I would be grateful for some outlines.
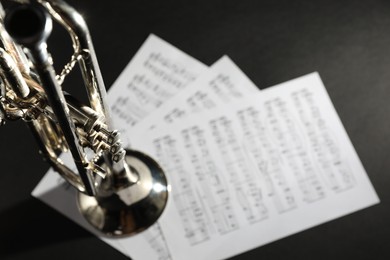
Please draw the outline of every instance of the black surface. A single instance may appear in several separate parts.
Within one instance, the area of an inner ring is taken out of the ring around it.
[[[314,71],[319,72],[338,113],[381,200],[380,204],[324,224],[261,247],[233,258],[238,260],[251,259],[390,259],[388,247],[390,232],[390,196],[389,181],[390,161],[388,157],[390,150],[389,128],[390,64],[390,1],[333,0],[329,1],[278,0],[270,1],[257,0],[249,1],[172,1],[168,0],[118,1],[75,1],[68,1],[84,15],[91,31],[99,61],[107,88],[111,85],[150,33],[154,33],[203,62],[209,65],[225,54],[229,55],[244,72],[262,89]],[[39,156],[35,142],[24,124],[19,122],[0,127],[0,259],[84,259],[127,259],[126,257],[44,204],[29,195],[49,167]],[[55,60],[64,63],[65,41],[54,33],[50,47],[60,57]],[[67,81],[71,93],[78,94],[81,90],[76,77]]]

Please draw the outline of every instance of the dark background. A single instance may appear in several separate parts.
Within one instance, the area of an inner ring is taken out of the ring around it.
[[[68,1],[84,15],[91,33],[107,89],[111,85],[151,32],[155,34],[208,65],[226,53],[249,77],[261,89],[316,71],[320,74],[338,113],[381,200],[380,204],[318,226],[234,257],[238,260],[251,259],[389,259],[390,215],[390,161],[388,157],[390,150],[389,130],[390,64],[390,1],[331,0],[327,1],[292,0],[188,1],[155,0],[111,1]],[[0,128],[0,259],[71,259],[75,260],[96,259],[127,259],[125,256],[41,202],[31,197],[31,192],[49,168],[39,155],[35,141],[23,122],[12,122]],[[54,31],[48,46],[60,67],[65,61],[67,38]],[[76,75],[66,81],[70,92],[76,95],[83,92]]]

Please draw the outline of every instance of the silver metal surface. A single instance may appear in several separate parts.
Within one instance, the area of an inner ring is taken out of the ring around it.
[[[112,236],[121,236],[135,234],[145,229],[158,219],[166,205],[169,191],[163,170],[154,160],[141,152],[127,151],[122,147],[119,133],[112,126],[106,103],[106,92],[87,26],[82,16],[73,8],[61,0],[15,0],[11,8],[4,11],[0,3],[0,126],[9,121],[20,120],[25,121],[36,138],[41,153],[58,173],[79,191],[78,201],[81,214],[96,228],[104,234]],[[73,44],[73,54],[60,74],[56,75],[46,41],[52,31],[52,21],[62,25],[69,34]],[[82,73],[84,88],[88,98],[88,104],[82,104],[76,97],[63,91],[62,86],[65,77],[71,73],[77,62]],[[59,156],[65,153],[70,153],[76,169],[63,162]]]
[[[78,203],[81,212],[90,224],[108,236],[125,236],[139,233],[151,226],[160,216],[164,209],[168,199],[169,187],[163,171],[155,161],[146,155],[135,151],[127,151],[126,158],[127,165],[130,165],[131,169],[140,179],[133,185],[120,185],[117,191],[110,195],[106,196],[99,196],[91,197],[79,192]]]

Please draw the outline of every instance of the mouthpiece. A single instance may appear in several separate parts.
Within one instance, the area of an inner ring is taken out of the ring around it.
[[[50,17],[46,11],[41,6],[28,4],[29,5],[17,5],[6,11],[6,15],[4,19],[5,27],[8,33],[14,40],[17,43],[30,48],[34,47],[46,41],[50,34],[52,29],[52,21]]]

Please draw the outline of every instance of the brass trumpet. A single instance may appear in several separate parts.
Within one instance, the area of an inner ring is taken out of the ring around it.
[[[124,236],[136,234],[146,229],[160,217],[167,203],[169,188],[164,172],[157,162],[144,153],[133,150],[126,150],[122,147],[119,132],[113,129],[106,101],[106,92],[89,31],[83,17],[73,8],[61,0],[16,1],[4,10],[0,3],[0,122],[3,126],[6,121],[23,120],[28,125],[36,139],[42,155],[59,174],[78,190],[77,203],[81,213],[90,224],[105,235],[112,236]],[[69,34],[73,44],[73,54],[63,70],[57,75],[53,67],[52,59],[47,47],[47,40],[51,32],[53,21],[63,26]],[[88,104],[82,104],[77,98],[61,89],[64,78],[72,72],[77,63],[82,73]],[[76,169],[65,164],[59,156],[65,153],[71,153]]]

